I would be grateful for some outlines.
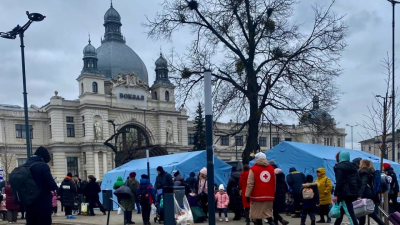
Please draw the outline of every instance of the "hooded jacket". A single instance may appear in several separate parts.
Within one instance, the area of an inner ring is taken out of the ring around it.
[[[194,185],[196,180],[195,175],[194,171],[193,173],[192,171],[190,174],[190,177],[186,179],[186,183],[187,183],[190,189],[194,189]]]
[[[334,169],[335,173],[336,183],[336,187],[334,193],[334,195],[338,197],[338,201],[340,202],[346,199],[353,201],[360,197],[359,192],[359,187],[360,181],[358,173],[358,166],[354,163],[350,162],[350,156],[349,152],[340,152],[339,157],[339,163],[335,165]]]
[[[87,200],[90,201],[94,201],[100,198],[98,194],[101,190],[99,185],[96,182],[96,178],[89,180],[89,181],[85,188],[85,195]]]
[[[19,205],[14,204],[13,200],[13,196],[11,187],[10,185],[6,185],[5,187],[6,209],[9,210],[17,210],[19,209]]]
[[[152,185],[150,182],[150,180],[148,179],[141,178],[138,187],[137,186],[138,192],[141,189],[146,189],[146,191],[149,196],[149,200],[148,204],[153,204],[155,201],[156,200],[154,187]]]
[[[359,169],[358,174],[359,172],[360,181],[359,196],[362,196],[360,197],[370,199],[374,200],[374,193],[372,188],[373,186],[374,172],[372,169],[364,167],[364,168]]]
[[[223,192],[222,194],[218,191],[215,195],[215,200],[217,204],[217,208],[220,209],[222,209],[227,208],[230,201],[229,197],[226,192]]]
[[[291,173],[287,175],[286,180],[286,181],[290,188],[291,187],[293,193],[296,194],[301,194],[302,184],[306,183],[306,177],[302,172],[298,172],[293,166],[289,171]]]
[[[118,180],[114,183],[113,188],[115,190],[124,185],[124,182],[122,177],[120,176],[116,179]]]
[[[227,193],[229,197],[229,208],[233,211],[241,211],[243,210],[242,197],[240,196],[239,187],[240,173],[238,172],[233,172],[231,175],[230,179],[228,180],[227,189]]]
[[[249,174],[249,171],[245,171],[240,174],[239,187],[240,191],[241,189],[242,203],[244,208],[249,208],[250,206],[250,204],[247,200],[245,195],[247,187],[247,182]]]
[[[163,189],[161,188],[169,186],[174,186],[174,183],[172,179],[172,176],[168,173],[163,170],[163,171],[159,172],[161,173],[157,175],[156,180],[155,186],[157,190],[159,189]]]
[[[332,201],[331,192],[333,188],[331,179],[326,176],[326,172],[325,168],[319,168],[316,170],[320,173],[320,177],[317,178],[316,181],[318,183],[319,199],[319,204],[322,205],[327,205],[331,204]]]
[[[180,174],[179,174],[175,176],[174,179],[174,186],[184,186],[184,179],[182,175]]]
[[[302,207],[304,209],[316,209],[320,201],[319,198],[318,183],[314,182],[315,183],[308,183],[302,184],[302,191],[306,188],[310,188],[312,189],[314,193],[314,197],[311,199],[303,199],[303,195],[301,195]]]
[[[273,210],[279,212],[283,212],[286,208],[285,199],[286,201],[286,193],[288,192],[288,188],[287,184],[285,180],[285,174],[279,169],[275,169],[276,181],[276,187],[275,198],[273,206]]]
[[[31,171],[32,176],[35,181],[37,186],[40,191],[40,194],[36,201],[30,205],[26,205],[26,210],[32,213],[40,213],[44,210],[51,210],[52,206],[52,196],[51,191],[55,191],[58,187],[54,180],[49,167],[46,162],[46,161],[50,159],[50,156],[47,150],[45,152],[44,150],[38,151],[40,148],[35,152],[35,155],[31,156],[24,165],[30,167],[32,164]]]
[[[62,183],[61,183],[58,195],[61,197],[62,202],[64,206],[74,206],[75,196],[76,198],[77,193],[77,189],[75,183],[70,176],[66,176]]]
[[[396,196],[399,191],[399,186],[397,177],[395,171],[394,173],[394,169],[390,166],[384,169],[385,174],[386,174],[392,178],[392,181],[390,185],[390,189],[394,191],[394,192]]]

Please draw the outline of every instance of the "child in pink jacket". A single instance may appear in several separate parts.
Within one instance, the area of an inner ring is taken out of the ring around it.
[[[52,196],[53,194],[52,201],[52,212],[53,210],[52,216],[55,217],[57,213],[58,208],[57,205],[57,195],[56,191],[52,191]]]
[[[225,191],[224,190],[224,186],[222,183],[219,187],[219,191],[215,194],[215,199],[217,202],[217,206],[219,213],[219,221],[222,221],[221,215],[223,211],[224,213],[226,222],[230,222],[229,221],[227,214],[227,209],[229,202],[229,197]]]

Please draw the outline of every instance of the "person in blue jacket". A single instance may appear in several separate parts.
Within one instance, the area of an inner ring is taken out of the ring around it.
[[[155,190],[153,186],[150,182],[148,175],[144,174],[141,175],[140,183],[137,189],[137,198],[142,208],[142,216],[143,224],[146,225],[150,225],[150,217],[151,205],[156,202],[154,201],[156,200],[155,195]]]

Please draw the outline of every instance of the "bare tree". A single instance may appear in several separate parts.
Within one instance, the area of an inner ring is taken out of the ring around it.
[[[392,66],[392,62],[388,57],[381,61],[382,65],[386,71],[384,74],[386,75],[385,84],[385,92],[383,95],[373,94],[375,101],[372,105],[367,107],[369,113],[364,115],[364,120],[359,125],[364,128],[363,139],[369,138],[373,139],[373,138],[381,136],[381,140],[377,140],[377,143],[380,144],[381,158],[381,170],[383,159],[385,154],[391,146],[391,142],[387,143],[387,139],[392,123],[391,110],[393,102],[391,94]],[[396,118],[399,118],[400,103],[395,104]],[[395,127],[399,127],[400,119],[395,121]],[[395,134],[392,134],[392,138],[395,138]],[[396,89],[396,96],[398,96],[397,91]]]
[[[15,163],[16,157],[14,153],[9,149],[7,141],[8,141],[7,138],[6,128],[4,125],[3,129],[4,137],[4,146],[3,150],[0,151],[0,159],[2,167],[4,174],[5,179],[7,179],[7,175],[11,173],[11,172],[15,167]]]
[[[188,53],[183,55],[173,54],[170,64],[173,82],[177,85],[178,101],[185,103],[186,99],[195,98],[202,95],[203,72],[205,68],[212,68],[213,100],[213,110],[215,119],[228,114],[234,114],[244,119],[238,132],[247,126],[247,139],[242,161],[247,164],[251,152],[257,149],[260,120],[265,110],[288,111],[301,115],[309,101],[314,95],[318,95],[328,109],[337,103],[338,96],[337,89],[333,81],[342,72],[337,65],[341,52],[346,45],[344,41],[346,28],[342,17],[331,11],[334,1],[326,8],[315,5],[313,8],[315,16],[311,30],[306,34],[298,23],[293,22],[293,10],[296,0],[202,0],[199,4],[194,0],[164,0],[162,12],[157,14],[156,18],[144,24],[149,30],[149,36],[156,39],[171,38],[180,28],[189,28],[192,33],[192,43],[188,49]]]

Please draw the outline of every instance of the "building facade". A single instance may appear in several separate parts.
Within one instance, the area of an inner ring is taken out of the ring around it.
[[[190,151],[193,147],[194,122],[188,120],[187,112],[183,106],[176,110],[174,86],[169,79],[167,61],[161,53],[155,64],[156,80],[149,86],[148,73],[145,65],[138,55],[126,44],[121,32],[121,17],[111,4],[104,16],[105,33],[100,45],[97,49],[90,42],[83,48],[83,68],[76,80],[79,87],[78,100],[66,100],[56,91],[47,104],[41,107],[32,105],[28,112],[32,146],[28,146],[34,152],[37,147],[44,146],[50,151],[52,160],[49,164],[53,175],[61,181],[68,171],[85,179],[90,174],[101,180],[104,174],[115,167],[115,152],[103,144],[107,140],[119,149],[132,151],[150,148],[150,156],[169,154]],[[14,168],[25,163],[27,146],[25,141],[24,110],[20,106],[0,104],[0,167],[8,174]],[[297,126],[292,125],[262,124],[258,143],[263,151],[285,140],[339,146],[344,147],[345,130],[334,127],[334,132],[327,133],[319,132],[313,125],[302,122]],[[225,160],[236,160],[236,151],[239,159],[246,143],[246,129],[234,137],[223,134],[238,128],[238,123],[215,123],[214,135],[216,155]],[[115,132],[121,132],[117,139],[110,139]],[[323,118],[318,113],[317,118]]]
[[[383,157],[387,159],[392,161],[399,162],[400,156],[400,131],[398,128],[395,133],[395,150],[394,159],[393,156],[392,140],[393,136],[392,133],[387,134],[386,141],[386,149],[383,155]],[[376,136],[376,137],[365,140],[359,142],[361,146],[361,151],[365,151],[366,152],[380,157],[381,155],[382,140],[382,136]]]

